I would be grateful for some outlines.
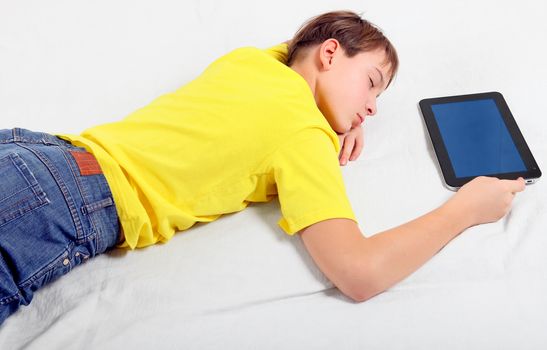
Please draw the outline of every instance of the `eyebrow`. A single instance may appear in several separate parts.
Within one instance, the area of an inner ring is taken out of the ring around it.
[[[381,77],[381,84],[383,87],[384,77],[381,71],[376,67],[374,68],[377,70]],[[381,93],[377,95],[377,99],[381,94]]]
[[[376,67],[374,68],[377,70],[381,77],[381,83],[385,82],[384,81],[384,78],[382,72]]]

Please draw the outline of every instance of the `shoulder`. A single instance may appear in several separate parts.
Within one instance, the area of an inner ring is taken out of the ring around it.
[[[271,63],[276,63],[286,67],[285,63],[288,55],[288,47],[286,43],[281,43],[265,49],[249,46],[237,48],[229,52],[221,57],[216,61],[231,60],[239,60],[243,59],[256,60],[260,60]]]
[[[281,43],[268,48],[263,50],[264,52],[273,58],[282,63],[285,64],[287,60],[288,54],[288,44],[286,43]]]

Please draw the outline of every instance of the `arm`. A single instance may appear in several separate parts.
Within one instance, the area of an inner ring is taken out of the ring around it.
[[[403,279],[421,266],[456,236],[470,226],[482,223],[497,221],[508,212],[515,193],[524,190],[525,184],[523,179],[515,180],[499,180],[495,178],[479,177],[465,185],[450,199],[440,207],[420,217],[402,225],[366,238],[362,235],[355,222],[348,219],[330,219],[309,226],[300,232],[304,244],[315,262],[327,277],[345,294],[356,301],[364,301],[385,290]]]

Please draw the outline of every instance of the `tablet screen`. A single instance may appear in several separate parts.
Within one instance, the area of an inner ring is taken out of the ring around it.
[[[508,130],[494,99],[488,98],[470,101],[433,104],[431,107],[455,173],[456,177],[469,177],[484,174],[496,174],[527,171],[527,169]]]

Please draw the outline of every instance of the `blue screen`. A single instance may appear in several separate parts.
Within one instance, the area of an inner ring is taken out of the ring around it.
[[[432,109],[455,173],[456,177],[465,177],[513,172],[527,171],[525,165],[506,127],[499,110],[493,99],[484,99],[471,101],[447,103],[432,105]]]

